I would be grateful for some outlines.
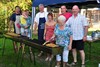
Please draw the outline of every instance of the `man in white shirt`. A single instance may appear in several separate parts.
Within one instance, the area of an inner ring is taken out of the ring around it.
[[[72,17],[70,17],[68,21],[65,23],[69,26],[70,26],[71,29],[73,33],[73,39],[72,48],[72,52],[74,60],[72,64],[70,65],[76,65],[77,59],[77,51],[75,50],[79,50],[81,57],[82,63],[82,67],[85,67],[84,63],[85,65],[85,58],[84,45],[84,41],[88,40],[87,39],[88,25],[87,19],[83,16],[79,14],[79,7],[76,5],[74,5],[72,9],[73,14]]]
[[[41,11],[37,13],[34,20],[34,34],[36,34],[37,32],[36,33],[38,27],[38,38],[39,41],[43,41],[44,39],[43,40],[44,33],[45,23],[47,20],[47,14],[49,13],[45,12],[44,11],[44,5],[42,4],[39,5],[39,11]]]
[[[37,13],[34,21],[34,34],[37,34],[37,27],[38,29],[38,39],[40,45],[41,43],[41,46],[44,42],[44,38],[43,40],[44,35],[45,23],[47,21],[47,17],[48,13],[46,12],[44,12],[44,5],[42,4],[39,5],[39,11],[41,11]],[[40,54],[41,54],[41,53],[40,52]]]

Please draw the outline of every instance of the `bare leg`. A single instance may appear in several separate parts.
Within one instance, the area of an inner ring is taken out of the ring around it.
[[[82,64],[85,64],[85,54],[84,50],[81,50],[79,51],[81,56]]]
[[[77,53],[76,49],[72,49],[72,52],[74,61],[72,62],[77,62]]]
[[[54,67],[60,67],[61,62],[59,61],[57,61],[57,65]]]

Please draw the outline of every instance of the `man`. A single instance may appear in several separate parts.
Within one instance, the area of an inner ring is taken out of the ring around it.
[[[19,34],[20,34],[20,28],[18,28],[17,24],[21,22],[20,21],[21,10],[19,6],[16,6],[15,8],[15,12],[11,15],[10,20],[9,27],[9,31],[11,31],[11,25],[13,25],[14,29],[14,33]]]
[[[75,4],[72,8],[73,15],[71,16],[73,17],[70,17],[66,24],[71,27],[71,29],[73,33],[73,39],[72,48],[72,52],[74,60],[72,64],[70,65],[76,65],[77,61],[77,51],[75,50],[79,50],[79,52],[81,57],[82,63],[82,67],[85,67],[85,56],[84,47],[84,43],[87,39],[88,27],[88,23],[85,17],[79,14],[79,10],[80,11],[78,6],[76,5]]]
[[[34,34],[37,34],[37,27],[38,29],[38,40],[41,45],[44,43],[44,38],[43,40],[44,35],[45,23],[47,20],[47,14],[49,13],[45,12],[44,11],[44,5],[42,4],[39,5],[39,11],[41,11],[37,13],[34,21]],[[42,54],[40,53],[38,56],[40,56]]]
[[[67,11],[67,9],[65,5],[62,5],[61,8],[61,14],[59,15],[62,15],[66,17],[66,21],[73,15],[69,12],[65,12]]]
[[[9,32],[11,32],[11,28],[13,24],[14,29],[14,33],[19,34],[20,34],[20,30],[19,26],[20,20],[21,10],[19,6],[16,6],[15,8],[15,12],[11,15],[10,19],[9,28]],[[13,42],[15,52],[17,52],[18,48],[17,47],[16,42]]]

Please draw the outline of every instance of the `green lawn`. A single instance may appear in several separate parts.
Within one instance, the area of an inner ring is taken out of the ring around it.
[[[0,51],[0,67],[16,67],[17,56],[19,55],[15,54],[13,49],[12,42],[11,40],[7,40],[6,42],[6,46],[4,56],[2,56],[2,45],[3,47],[2,42],[2,38],[0,38],[0,48],[1,46]],[[98,67],[98,65],[100,62],[100,41],[97,42],[93,43],[92,44],[92,49],[91,60],[89,60],[89,45],[85,45],[86,59],[86,67]],[[45,67],[49,67],[49,62],[45,62],[44,59],[45,59],[45,55],[40,58],[38,57],[36,57],[36,65],[34,66],[34,63],[30,61],[30,59],[28,51],[28,47],[25,47],[26,51],[26,53],[24,57],[23,67]],[[78,66],[76,67],[80,67],[81,59],[80,61],[80,57],[78,54]],[[72,56],[70,52],[69,59],[69,63],[73,62],[72,61]],[[35,49],[32,51],[34,51],[36,55],[37,55],[37,54],[39,51]],[[22,60],[19,59],[18,67],[20,67],[20,61]],[[53,64],[55,61],[54,59],[54,61]],[[21,56],[20,57],[21,59]],[[90,61],[87,61],[88,60]]]

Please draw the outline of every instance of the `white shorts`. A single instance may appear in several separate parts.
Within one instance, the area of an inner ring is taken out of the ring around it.
[[[68,62],[68,60],[69,50],[63,50],[63,62]],[[56,55],[56,59],[57,61],[61,61],[61,57],[58,53],[58,55]]]

